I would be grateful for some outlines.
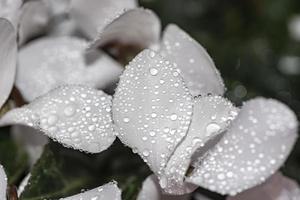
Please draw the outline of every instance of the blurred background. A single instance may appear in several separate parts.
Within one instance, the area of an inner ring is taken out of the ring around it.
[[[140,0],[141,6],[154,10],[160,17],[164,27],[170,23],[176,23],[205,47],[213,59],[225,82],[227,89],[226,96],[238,105],[247,100],[257,96],[262,96],[277,99],[287,104],[295,111],[299,120],[300,114],[300,0]],[[151,172],[138,156],[132,155],[132,151],[117,142],[110,150],[98,155],[89,155],[65,148],[53,142],[47,146],[42,158],[34,168],[31,183],[21,198],[26,200],[33,199],[55,198],[64,195],[78,192],[78,188],[92,188],[113,179],[118,181],[124,191],[123,198],[129,200],[134,198],[144,179]],[[20,154],[14,148],[9,156],[18,162],[5,161],[9,169],[10,184],[15,185],[24,177],[27,166],[22,164],[26,156]],[[300,142],[298,141],[288,161],[282,170],[286,175],[300,182]],[[221,196],[199,189],[196,193],[201,192],[214,199],[225,199]],[[9,149],[13,145],[0,142],[0,148]],[[4,151],[0,156],[1,160],[8,160]],[[17,166],[23,170],[15,172]]]

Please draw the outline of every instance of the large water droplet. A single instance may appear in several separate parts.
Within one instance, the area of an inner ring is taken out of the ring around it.
[[[209,135],[217,133],[221,128],[217,123],[211,123],[207,125],[206,130],[207,135]]]
[[[158,70],[155,68],[150,68],[150,70],[149,70],[151,75],[155,76],[156,75],[158,74]]]

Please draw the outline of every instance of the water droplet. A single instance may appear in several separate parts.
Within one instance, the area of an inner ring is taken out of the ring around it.
[[[149,135],[150,133],[150,137],[151,135],[152,137],[156,135],[156,133],[154,131],[150,131]]]
[[[74,116],[75,110],[73,106],[67,106],[64,110],[64,114],[68,117],[72,116],[73,114]]]
[[[171,120],[174,121],[177,119],[177,115],[176,114],[172,114],[170,117]]]
[[[149,156],[149,152],[146,148],[145,150],[143,150],[142,154],[144,155],[142,156],[148,157]]]
[[[130,119],[126,117],[122,120],[126,123],[127,123],[131,120]]]
[[[51,116],[50,114],[47,120],[47,122],[50,126],[55,124],[58,120],[58,117],[56,115],[52,114]]]
[[[209,135],[217,133],[221,128],[217,123],[211,123],[207,125],[206,129],[207,135]]]
[[[156,75],[158,74],[158,70],[155,68],[150,68],[150,70],[149,70],[151,75],[155,76]]]

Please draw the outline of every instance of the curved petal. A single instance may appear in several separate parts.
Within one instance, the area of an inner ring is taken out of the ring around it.
[[[30,173],[28,174],[27,174],[23,180],[21,182],[19,186],[17,192],[19,198],[23,192],[25,189],[25,188],[28,184],[29,180],[31,176],[31,173]]]
[[[294,181],[284,176],[280,173],[277,173],[272,176],[265,182],[262,184],[250,189],[243,192],[237,195],[232,197],[228,197],[227,200],[252,200],[256,199],[271,200],[295,200],[300,199],[300,189],[298,184]]]
[[[91,200],[121,200],[121,192],[116,183],[112,182],[91,190],[90,190],[86,192],[69,197],[65,198],[61,198],[61,200],[86,200],[90,199]]]
[[[192,109],[192,99],[182,79],[174,66],[153,51],[149,50],[145,50],[137,56],[126,68],[120,79],[120,81],[113,100],[113,118],[118,136],[122,142],[135,150],[145,161],[156,174],[160,176],[164,167],[165,167],[169,158],[176,147],[186,134],[191,121]]]
[[[0,44],[1,42],[0,49],[0,103],[0,109],[7,99],[10,93],[14,83],[15,77],[16,66],[17,48],[16,37],[16,33],[11,23],[5,19],[1,18],[0,19]]]
[[[137,200],[179,200],[188,200],[190,199],[190,195],[172,195],[164,194],[158,182],[157,178],[153,175],[150,175],[144,182],[142,188],[138,195]]]
[[[67,146],[77,149],[93,153],[101,152],[109,147],[113,142],[115,138],[112,127],[111,110],[111,97],[101,91],[98,91],[84,86],[66,85],[51,91],[45,95],[22,107],[10,111],[4,115],[0,121],[0,125],[19,124],[26,125],[40,130],[50,137]]]
[[[0,0],[0,16],[1,18],[5,18],[11,22],[16,29],[17,29],[19,18],[20,11],[19,10],[23,2],[23,0]]]
[[[0,199],[4,199],[2,200],[6,199],[7,182],[7,178],[6,174],[2,165],[0,165]]]
[[[70,12],[71,16],[77,23],[78,28],[88,37],[91,39],[96,37],[98,32],[102,30],[106,26],[107,22],[111,21],[114,17],[122,13],[126,10],[134,8],[137,6],[136,0],[91,0],[87,1],[81,0],[72,0],[71,5]]]
[[[227,127],[236,116],[238,111],[236,107],[233,106],[231,102],[219,96],[206,96],[196,98],[194,104],[192,121],[187,135],[174,152],[167,165],[165,172],[165,179],[167,183],[164,189],[167,192],[173,194],[182,194],[192,192],[196,188],[195,186],[185,182],[185,178],[189,168],[192,167],[194,161],[199,157],[201,157],[219,141]]]
[[[147,9],[139,8],[137,9],[133,9],[128,11],[123,14],[118,16],[113,20],[105,26],[104,30],[100,30],[98,35],[91,45],[91,48],[95,48],[99,46],[102,46],[110,42],[115,41],[123,44],[127,44],[136,45],[140,47],[145,48],[149,47],[154,44],[158,43],[160,36],[161,26],[160,21],[158,17],[155,13]]]
[[[57,86],[65,84],[81,84],[90,86],[96,88],[103,89],[113,82],[117,80],[122,72],[122,67],[108,56],[97,50],[90,52],[89,57],[86,56],[85,51],[87,43],[83,40],[71,37],[61,37],[57,38],[53,38],[41,39],[27,45],[19,51],[19,63],[16,81],[16,85],[26,100],[30,101],[39,96],[46,93]]]
[[[201,45],[182,30],[177,26],[173,24],[168,25],[164,32],[163,39],[161,45],[161,53],[168,59],[173,62],[177,64],[188,87],[190,91],[193,96],[204,95],[208,94],[223,95],[225,88],[223,81],[213,61],[205,49]]]
[[[23,146],[27,153],[28,154],[30,166],[33,166],[40,157],[44,149],[44,147],[48,142],[49,140],[47,136],[43,135],[40,131],[27,126],[16,125],[11,127],[11,133],[15,141],[19,144]]]
[[[200,158],[194,166],[196,168],[188,179],[188,181],[213,191],[223,194],[229,194],[233,195],[247,189],[257,185],[261,183],[275,172],[283,163],[289,154],[294,144],[297,137],[297,120],[295,114],[285,105],[275,100],[260,98],[249,101],[243,106],[236,119],[232,123],[228,131],[221,140],[211,151],[205,158]]]
[[[64,15],[68,13],[69,13],[70,5],[72,0],[42,0],[44,4],[46,4],[52,16],[57,16]],[[89,1],[84,1],[87,2]]]
[[[46,5],[43,1],[28,1],[22,6],[20,19],[18,32],[19,38],[19,45],[21,45],[27,41],[27,40],[44,32],[47,26],[50,19],[50,15],[48,11],[48,9]]]

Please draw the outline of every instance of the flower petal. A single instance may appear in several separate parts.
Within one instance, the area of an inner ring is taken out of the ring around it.
[[[14,83],[15,77],[16,66],[17,48],[16,37],[16,33],[11,23],[5,19],[1,18],[0,19],[0,44],[1,42],[0,49],[0,103],[0,109],[7,99],[10,93]]]
[[[19,144],[23,146],[27,153],[28,154],[30,166],[33,166],[40,157],[44,149],[44,147],[48,142],[49,140],[47,136],[43,135],[40,131],[27,126],[16,125],[11,127],[11,133],[15,141]]]
[[[166,165],[169,158],[176,147],[186,134],[191,121],[192,109],[192,99],[182,79],[174,66],[153,51],[149,50],[144,50],[129,64],[120,79],[120,82],[114,96],[113,105],[113,118],[119,137],[123,143],[129,146],[138,153],[147,163],[154,172],[159,176]]]
[[[232,105],[231,102],[219,96],[207,96],[196,98],[194,103],[192,123],[191,124],[187,135],[181,143],[177,147],[169,161],[165,170],[165,179],[167,183],[164,189],[167,192],[173,194],[182,194],[192,192],[196,188],[195,186],[185,182],[185,178],[189,168],[197,158],[202,156],[220,140],[222,134],[227,128],[230,123],[237,115],[237,108]]]
[[[99,91],[83,86],[70,85],[68,86],[62,86],[33,101],[29,104],[19,108],[10,111],[4,115],[0,122],[1,126],[12,124],[20,124],[29,126],[40,130],[50,137],[67,146],[77,149],[93,153],[101,152],[109,147],[113,142],[115,138],[112,127],[111,110],[111,97],[101,91]]]
[[[19,38],[19,45],[21,45],[27,41],[27,40],[44,32],[47,26],[50,19],[50,14],[46,5],[43,1],[28,1],[22,6],[20,19],[18,32]]]
[[[0,199],[4,199],[2,200],[6,199],[6,195],[7,183],[7,178],[6,174],[2,165],[0,165]]]
[[[294,144],[297,137],[297,120],[295,114],[285,105],[275,100],[262,98],[258,98],[248,102],[243,106],[236,119],[232,123],[228,131],[217,145],[211,151],[205,158],[199,159],[198,163],[195,163],[195,168],[188,181],[213,191],[223,194],[229,194],[233,195],[247,189],[257,185],[261,183],[275,172],[283,163],[289,154]]]
[[[91,0],[87,1],[81,0],[72,0],[71,4],[70,13],[72,18],[74,18],[77,23],[78,27],[85,35],[91,39],[96,37],[99,30],[102,30],[107,24],[107,22],[111,20],[116,16],[122,13],[126,10],[134,8],[137,6],[136,0]]]
[[[23,192],[24,192],[25,188],[28,184],[29,180],[31,176],[31,173],[28,173],[25,177],[21,182],[19,186],[17,192],[19,198]]]
[[[128,11],[121,15],[116,17],[114,20],[107,24],[104,29],[99,31],[97,38],[91,43],[91,48],[95,48],[99,46],[102,46],[110,42],[115,41],[123,44],[127,44],[136,45],[139,47],[145,48],[149,47],[154,44],[158,43],[160,36],[161,26],[160,21],[157,15],[152,11],[147,9],[139,8],[137,9],[133,9]]]
[[[52,16],[59,16],[64,15],[68,13],[69,13],[70,5],[71,1],[74,1],[72,0],[43,0],[43,4],[44,2],[47,6]],[[88,3],[87,0],[86,3]]]
[[[163,192],[160,186],[156,177],[157,176],[151,175],[144,181],[142,188],[138,195],[137,200],[179,200],[186,200],[190,199],[190,195],[170,195],[163,193]]]
[[[65,198],[61,198],[61,200],[89,200],[87,199],[94,200],[121,200],[121,192],[116,183],[112,182],[91,190],[90,190],[86,192],[69,197]]]
[[[225,89],[223,81],[213,61],[206,51],[201,45],[182,30],[178,26],[171,24],[166,29],[164,33],[160,52],[168,59],[176,63],[181,71],[183,77],[190,91],[193,96],[204,95],[209,93],[217,95],[223,95]]]
[[[284,176],[280,173],[277,173],[272,176],[265,182],[262,184],[250,189],[243,192],[237,195],[232,197],[228,197],[227,200],[251,200],[255,199],[272,200],[295,200],[300,199],[300,189],[297,183],[294,181]]]
[[[86,56],[85,51],[87,43],[83,40],[71,37],[61,37],[57,38],[53,38],[41,39],[27,45],[19,51],[19,64],[17,73],[16,84],[23,96],[28,102],[39,96],[46,93],[57,86],[65,84],[81,84],[90,86],[96,88],[103,89],[118,79],[123,70],[121,66],[108,56],[97,50],[90,53],[91,57],[90,62]]]
[[[23,0],[0,0],[0,16],[1,18],[5,18],[11,22],[16,29],[17,29],[19,18],[19,10],[23,2]]]

